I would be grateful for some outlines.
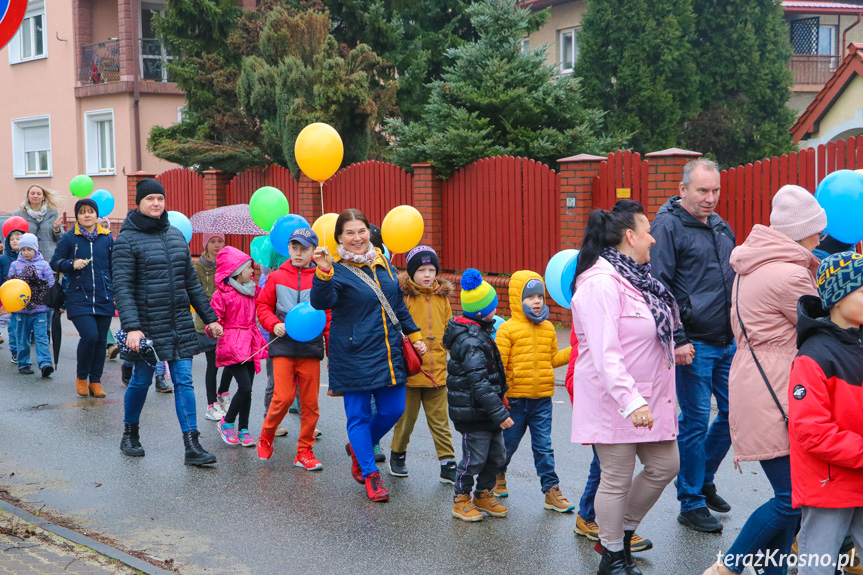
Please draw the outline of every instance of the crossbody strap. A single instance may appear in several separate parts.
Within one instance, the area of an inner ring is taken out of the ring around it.
[[[737,298],[735,304],[739,325],[750,350],[752,356],[758,370],[770,393],[785,422],[786,426],[788,425],[788,417],[771,384],[756,355],[752,344],[749,338],[739,310],[740,288],[740,276],[738,273],[737,280]]]
[[[381,305],[385,311],[392,324],[400,328],[400,323],[388,300],[378,284],[371,278],[356,266],[338,262],[345,268],[361,279],[367,285],[372,289],[377,296]],[[372,271],[374,274],[374,267]]]

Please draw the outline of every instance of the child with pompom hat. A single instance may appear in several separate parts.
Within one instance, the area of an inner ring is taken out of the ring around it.
[[[502,430],[513,426],[505,399],[507,388],[505,371],[500,354],[494,340],[494,316],[498,303],[497,296],[492,286],[483,280],[478,269],[467,269],[462,276],[460,297],[463,314],[450,320],[443,338],[444,347],[451,353],[447,366],[447,384],[448,412],[455,427],[463,436],[462,444],[463,456],[457,467],[454,491],[453,517],[470,522],[483,520],[483,512],[494,517],[505,517],[508,511],[493,494],[497,474],[507,462]]]

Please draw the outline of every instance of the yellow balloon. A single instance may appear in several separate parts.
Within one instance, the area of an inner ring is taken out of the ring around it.
[[[17,312],[21,310],[29,303],[31,296],[31,291],[29,285],[21,279],[12,279],[7,281],[0,286],[0,301],[6,312]]]
[[[854,171],[858,173],[862,175],[863,175],[863,169],[858,169]]]
[[[315,181],[324,182],[338,171],[343,159],[344,149],[342,141],[337,131],[326,123],[314,123],[305,127],[300,133],[295,144],[295,157],[302,172]]]
[[[385,217],[381,226],[381,230],[383,242],[392,253],[406,253],[418,245],[422,238],[424,230],[424,224],[422,216],[416,208],[408,205],[403,205],[392,209]]]
[[[334,256],[338,254],[337,249],[338,244],[335,238],[335,225],[338,218],[338,214],[332,213],[327,213],[318,218],[311,227],[318,237],[319,241],[319,246],[324,246],[328,248],[330,254]]]

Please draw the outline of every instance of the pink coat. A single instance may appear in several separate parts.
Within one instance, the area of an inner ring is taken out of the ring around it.
[[[675,370],[668,365],[657,332],[656,323],[641,293],[619,274],[608,261],[600,257],[595,265],[579,276],[571,306],[573,317],[573,329],[578,340],[578,356],[573,367],[573,397],[572,442],[587,444],[617,444],[676,440],[678,431],[675,407]],[[628,414],[646,403],[654,417],[653,429],[634,427]]]
[[[762,225],[756,225],[744,243],[733,250],[729,263],[740,277],[740,313],[756,355],[787,415],[788,411],[788,383],[792,363],[797,353],[796,341],[797,301],[803,295],[817,293],[815,282],[819,261],[813,254],[783,234]],[[765,460],[790,455],[788,432],[782,416],[757,368],[739,325],[735,306],[738,300],[738,285],[736,279],[732,295],[731,322],[738,347],[729,374],[730,431],[736,462]]]
[[[217,258],[216,280],[216,290],[211,301],[211,306],[218,317],[218,321],[223,326],[224,336],[218,339],[216,349],[216,363],[218,367],[237,364],[248,360],[254,354],[255,372],[259,373],[261,369],[260,360],[268,357],[266,347],[267,343],[258,328],[256,316],[256,298],[239,293],[234,287],[225,281],[242,263],[252,260],[249,256],[232,247],[228,246],[219,251]],[[263,290],[256,285],[255,290],[256,296]]]

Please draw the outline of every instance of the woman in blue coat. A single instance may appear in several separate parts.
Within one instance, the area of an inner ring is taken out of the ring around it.
[[[376,467],[373,448],[401,417],[405,408],[405,385],[407,381],[399,328],[408,336],[419,354],[427,353],[420,330],[413,321],[405,305],[397,274],[379,250],[371,244],[368,219],[358,210],[350,209],[340,213],[335,226],[335,238],[338,243],[338,255],[330,255],[325,248],[317,248],[314,255],[317,267],[310,298],[313,307],[320,310],[330,309],[332,314],[328,352],[330,393],[343,395],[349,441],[346,449],[352,460],[352,474],[357,483],[364,483],[369,498],[375,501],[387,501],[389,496]],[[375,290],[356,274],[363,274],[378,285],[396,316],[401,326],[391,324]],[[371,416],[371,397],[375,398],[377,413]]]
[[[106,397],[100,384],[105,360],[105,341],[115,309],[111,275],[111,259],[114,240],[109,230],[97,224],[98,212],[96,203],[88,198],[78,200],[75,206],[76,225],[62,236],[50,261],[53,271],[65,274],[68,279],[66,305],[67,315],[74,324],[80,336],[77,352],[77,367],[76,390],[82,396]]]

